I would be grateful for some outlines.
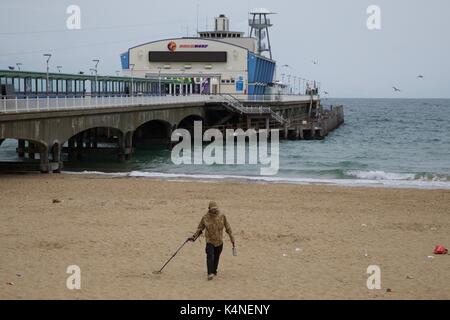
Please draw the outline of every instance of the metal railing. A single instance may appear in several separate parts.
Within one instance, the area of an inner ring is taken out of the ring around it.
[[[320,97],[316,95],[310,96],[312,95],[298,95],[278,94],[274,94],[272,95],[232,95],[242,102],[253,102],[257,103],[262,102],[260,103],[269,102],[307,102],[311,100],[311,99],[316,100]]]
[[[261,106],[244,106],[243,103],[248,103],[290,101],[310,101],[312,96],[286,95],[269,95],[259,96],[237,95],[190,95],[174,96],[170,95],[158,96],[151,95],[151,96],[140,95],[134,96],[124,95],[116,96],[95,96],[73,97],[41,97],[31,98],[27,97],[23,98],[4,98],[0,99],[0,114],[5,113],[14,113],[67,110],[105,108],[162,105],[188,103],[205,103],[209,102],[218,103],[225,103],[242,113],[253,113],[266,114],[271,113],[277,121],[284,121],[282,117],[272,111],[271,107]]]
[[[224,99],[223,104],[228,107],[242,114],[270,114],[273,119],[282,124],[288,124],[287,120],[277,113],[273,111],[271,107],[261,106],[253,107],[255,106],[244,106],[241,100],[237,98],[233,95],[222,95],[221,97]]]
[[[203,95],[193,95],[189,96],[97,96],[53,98],[48,97],[44,98],[28,98],[0,99],[0,113],[14,113],[67,110],[84,109],[107,108],[135,106],[164,105],[182,103],[203,103],[215,101],[215,96]]]

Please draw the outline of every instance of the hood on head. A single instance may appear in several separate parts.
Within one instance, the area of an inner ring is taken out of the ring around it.
[[[209,213],[213,214],[217,214],[219,213],[219,209],[217,203],[213,201],[212,200],[209,204]]]

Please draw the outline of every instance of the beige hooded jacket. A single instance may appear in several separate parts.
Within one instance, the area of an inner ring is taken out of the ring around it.
[[[219,209],[212,207],[209,211],[201,220],[196,233],[193,235],[194,239],[197,239],[202,233],[205,229],[205,237],[207,242],[217,247],[223,245],[223,229],[225,229],[229,236],[232,243],[234,244],[235,240],[230,226],[225,215],[220,213]]]

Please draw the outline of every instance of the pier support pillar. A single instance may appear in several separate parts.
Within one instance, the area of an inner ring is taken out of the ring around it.
[[[75,144],[75,140],[74,138],[70,138],[68,141],[68,154],[69,160],[72,160],[74,158]]]
[[[46,146],[42,146],[40,149],[40,169],[41,173],[48,173],[50,165],[49,160],[48,147]]]
[[[92,147],[96,149],[97,147],[98,149],[98,133],[99,129],[97,128],[92,129],[94,130],[93,135],[93,142]]]
[[[251,119],[248,115],[247,117],[247,129],[250,129],[251,127]]]
[[[82,159],[82,155],[83,141],[83,137],[84,136],[80,135],[76,138],[76,150],[77,148],[76,156],[77,160],[81,161]]]
[[[18,156],[21,158],[25,157],[25,141],[26,140],[20,139],[18,141]]]
[[[30,160],[34,160],[35,158],[35,151],[36,145],[33,143],[29,141],[28,144],[28,156]]]
[[[118,143],[119,152],[118,155],[118,160],[121,162],[131,160],[132,152],[132,142],[133,132],[128,132],[121,136],[120,137]]]
[[[270,118],[268,118],[270,117],[266,118],[266,130],[268,130],[269,132],[270,128]]]
[[[125,149],[124,151],[125,155],[125,160],[127,161],[131,160],[132,156],[133,148],[133,132],[131,131],[127,133],[126,132],[125,137],[124,145]]]
[[[63,163],[62,164],[61,158],[61,154],[62,146],[59,144],[57,143],[53,145],[52,152],[52,162],[57,164],[57,169],[55,169],[54,168],[53,173],[59,173],[61,172]]]

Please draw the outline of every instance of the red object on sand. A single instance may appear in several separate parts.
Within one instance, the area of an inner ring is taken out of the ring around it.
[[[435,254],[446,254],[448,253],[448,249],[447,249],[444,247],[439,245],[437,246],[436,247],[434,253]]]

